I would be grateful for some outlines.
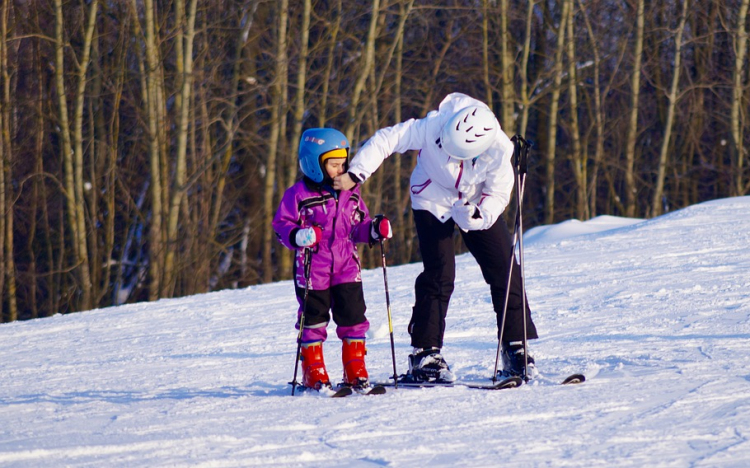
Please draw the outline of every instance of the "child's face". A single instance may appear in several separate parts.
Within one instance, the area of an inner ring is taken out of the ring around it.
[[[329,177],[332,179],[344,173],[345,168],[346,158],[330,158],[325,161],[325,169]]]

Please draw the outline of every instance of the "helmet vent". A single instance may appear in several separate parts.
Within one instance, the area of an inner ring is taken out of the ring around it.
[[[452,157],[459,159],[472,159],[487,150],[495,142],[499,126],[495,116],[489,108],[477,105],[469,108],[465,108],[454,113],[452,117],[445,123],[440,133],[439,144],[446,153]]]

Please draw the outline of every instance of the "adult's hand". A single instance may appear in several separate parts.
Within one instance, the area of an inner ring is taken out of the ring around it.
[[[336,190],[351,190],[356,184],[348,173],[344,173],[334,178],[333,183],[333,188]]]
[[[467,231],[480,230],[484,224],[484,220],[481,215],[481,210],[474,204],[460,200],[452,205],[451,214],[454,221],[462,230]]]

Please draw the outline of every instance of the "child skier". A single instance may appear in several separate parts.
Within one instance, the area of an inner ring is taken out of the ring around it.
[[[273,222],[273,228],[280,242],[286,247],[296,251],[294,265],[295,289],[299,305],[297,327],[303,310],[305,293],[307,288],[307,301],[301,338],[301,356],[304,386],[318,390],[331,385],[323,360],[323,343],[327,337],[326,328],[332,312],[337,334],[342,341],[343,380],[346,385],[364,387],[369,385],[365,361],[365,335],[370,326],[364,314],[366,309],[361,281],[361,270],[355,243],[378,242],[392,236],[389,220],[383,214],[371,219],[357,185],[350,190],[337,191],[332,188],[333,178],[346,172],[348,167],[349,145],[347,138],[339,131],[327,128],[306,129],[301,138],[298,155],[303,177],[285,192]],[[305,277],[305,252],[309,248],[311,252],[308,278]]]

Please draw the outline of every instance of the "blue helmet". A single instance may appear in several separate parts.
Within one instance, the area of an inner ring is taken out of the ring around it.
[[[349,143],[345,135],[338,130],[327,128],[313,128],[305,131],[301,137],[298,151],[301,170],[308,178],[317,183],[322,183],[326,175],[322,166],[321,156],[333,150],[340,149],[345,149],[348,156]]]

